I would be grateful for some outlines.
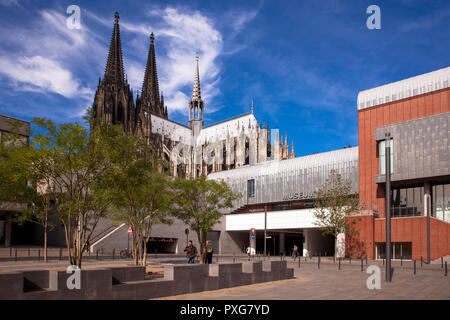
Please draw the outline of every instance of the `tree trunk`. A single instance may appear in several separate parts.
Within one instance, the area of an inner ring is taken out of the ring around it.
[[[143,247],[143,261],[142,266],[146,267],[147,251],[147,244],[148,243],[144,242]]]
[[[337,258],[338,248],[337,233],[334,238],[334,244],[335,250],[334,257],[335,261]]]
[[[48,218],[46,213],[44,220],[44,263],[47,263],[47,257],[48,259],[47,252],[47,236],[48,222]]]
[[[205,243],[207,235],[207,233],[203,230],[202,230],[197,234],[200,236],[198,236],[200,244],[200,263],[203,264],[205,263],[206,253],[206,248]]]

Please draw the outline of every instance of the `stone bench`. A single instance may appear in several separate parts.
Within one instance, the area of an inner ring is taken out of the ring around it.
[[[61,300],[80,299],[86,300],[103,299],[123,300],[148,299],[234,287],[270,281],[275,281],[293,278],[293,269],[288,269],[286,261],[242,262],[238,263],[200,264],[181,265],[169,264],[164,266],[164,279],[145,280],[145,267],[118,267],[81,270],[81,289],[71,289],[67,288],[67,281],[71,274],[66,273],[66,270],[40,270],[0,273],[0,299],[45,299],[57,299]]]

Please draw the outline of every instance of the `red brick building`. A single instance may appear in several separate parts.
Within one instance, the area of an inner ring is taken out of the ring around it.
[[[359,152],[359,195],[364,215],[359,218],[356,225],[359,235],[347,237],[346,244],[347,256],[366,256],[370,258],[383,258],[385,245],[385,175],[384,160],[385,133],[389,132],[392,138],[391,146],[392,200],[391,240],[393,244],[393,258],[407,258],[418,259],[427,257],[427,211],[431,214],[430,231],[430,255],[432,260],[450,253],[450,74],[449,67],[390,84],[360,92],[358,96]],[[427,207],[427,199],[431,200]]]

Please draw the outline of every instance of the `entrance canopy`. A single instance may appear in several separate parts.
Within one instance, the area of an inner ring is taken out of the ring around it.
[[[313,216],[314,209],[301,209],[297,210],[271,211],[267,212],[267,230],[286,229],[315,228],[318,226],[313,223],[318,220]],[[235,214],[226,215],[226,231],[247,231],[254,227],[257,230],[264,230],[264,212],[259,212],[257,213]]]

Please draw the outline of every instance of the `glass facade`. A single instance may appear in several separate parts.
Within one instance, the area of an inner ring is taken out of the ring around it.
[[[411,188],[396,188],[392,189],[392,196],[391,201],[392,207],[392,211],[391,215],[394,217],[415,216],[423,215],[423,210],[424,206],[423,202],[424,196],[424,187],[413,187]]]
[[[450,223],[450,184],[443,184],[439,185],[432,185],[432,215],[436,218]]]
[[[379,142],[379,152],[380,170],[380,174],[382,175],[386,174],[386,161],[385,154],[386,142],[387,141],[383,140]],[[390,172],[393,173],[393,141],[391,138],[390,143]]]

